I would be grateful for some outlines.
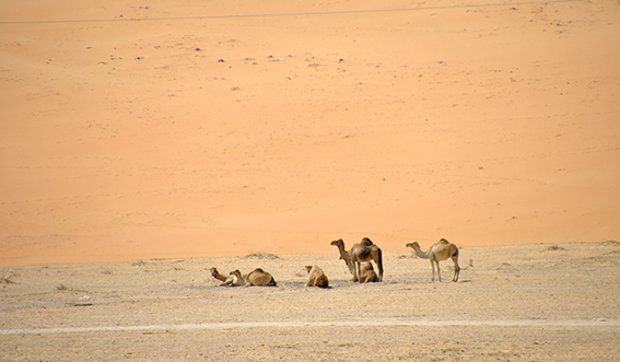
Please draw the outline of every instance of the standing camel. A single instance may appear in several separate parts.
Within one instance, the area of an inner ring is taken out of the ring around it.
[[[343,260],[349,269],[352,275],[354,275],[354,268],[349,253],[345,248],[343,239],[339,239],[331,242],[330,244],[338,247],[340,255],[340,259]],[[354,277],[353,281],[357,281],[358,280]]]
[[[370,260],[375,260],[378,266],[381,265],[380,269],[382,272],[382,265],[381,250],[373,244],[368,238],[364,238],[360,244],[363,244],[367,246],[371,245],[378,250],[374,252],[379,255],[377,258],[373,257],[359,263],[359,270],[357,274],[351,255],[345,248],[344,241],[340,239],[332,241],[330,244],[338,247],[340,255],[340,259],[344,261],[353,276],[352,281],[363,283],[381,281],[374,271],[374,269]]]
[[[373,260],[377,264],[378,272],[378,281],[382,281],[384,272],[382,261],[382,250],[372,242],[368,237],[364,237],[361,242],[353,245],[350,250],[349,255],[353,266],[354,280],[360,280],[360,263]]]
[[[421,250],[418,242],[409,243],[405,246],[413,248],[417,256],[426,259],[430,259],[433,274],[432,275],[432,281],[435,281],[435,265],[437,269],[438,279],[441,283],[441,278],[439,265],[439,261],[445,260],[451,258],[454,263],[454,275],[452,281],[457,282],[459,277],[460,269],[458,262],[459,250],[457,246],[442,238],[440,241],[434,244],[426,251]]]

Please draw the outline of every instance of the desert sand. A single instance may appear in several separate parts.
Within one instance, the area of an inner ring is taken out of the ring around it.
[[[0,274],[6,281],[0,284],[0,352],[3,360],[99,360],[320,361],[432,360],[614,361],[618,359],[620,331],[620,242],[544,244],[520,246],[488,246],[461,248],[461,279],[456,283],[449,281],[451,261],[441,262],[444,282],[431,282],[430,262],[415,257],[412,250],[387,253],[384,259],[386,270],[384,283],[358,284],[350,281],[350,273],[334,248],[332,254],[300,254],[281,256],[264,253],[238,257],[138,260],[131,262],[1,267]],[[245,273],[259,266],[272,273],[278,283],[277,287],[222,287],[210,275],[208,269],[214,266],[224,273],[237,268]],[[318,264],[330,278],[331,289],[307,288],[304,265]]]
[[[620,329],[619,250],[620,228],[620,5],[617,0],[501,1],[254,1],[42,1],[0,1],[0,360],[413,360],[618,360]],[[385,251],[385,282],[365,285],[353,284],[330,241],[343,237],[349,246],[367,235]],[[460,282],[451,284],[450,261],[442,262],[444,282],[431,283],[430,262],[415,258],[405,243],[418,240],[424,248],[443,237],[462,247]],[[205,270],[214,266],[225,272],[263,267],[276,277],[278,288],[220,288]],[[329,275],[331,290],[306,289],[304,266],[317,264]]]
[[[273,0],[262,1],[110,2],[4,1],[0,4],[0,200],[0,265],[118,261],[151,258],[243,255],[257,250],[280,254],[329,252],[328,241],[341,237],[348,241],[370,236],[389,251],[397,251],[407,240],[434,241],[444,237],[466,246],[618,240],[620,232],[620,102],[620,41],[620,7],[616,1],[435,1],[431,2],[383,1],[296,2]]]

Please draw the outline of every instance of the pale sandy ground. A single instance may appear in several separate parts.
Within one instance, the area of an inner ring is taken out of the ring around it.
[[[547,242],[603,241],[620,236],[620,101],[620,6],[617,1],[490,1],[486,0],[390,1],[172,1],[43,1],[0,1],[0,264],[113,261],[161,257],[232,256],[262,250],[281,254],[329,251],[326,241],[341,237],[355,241],[368,234],[388,251],[397,251],[406,240],[435,241],[442,236],[466,246]]]
[[[601,243],[541,244],[519,246],[463,248],[461,252],[462,277],[458,283],[430,281],[431,270],[428,261],[416,258],[407,250],[389,253],[385,256],[386,273],[384,283],[360,285],[350,282],[347,269],[335,250],[330,254],[281,255],[276,259],[243,257],[149,260],[119,263],[76,265],[50,265],[2,267],[0,275],[15,282],[0,285],[0,352],[1,360],[256,360],[275,361],[436,360],[617,361],[620,350],[620,244],[616,242]],[[219,287],[205,269],[213,266],[226,271],[236,268],[246,271],[261,266],[273,274],[280,286],[273,288]],[[332,289],[305,288],[305,264],[319,264],[331,279]],[[443,262],[444,278],[451,276],[450,262]]]
[[[330,2],[269,0],[259,1],[42,1],[0,1],[0,309],[0,359],[52,360],[183,359],[236,360],[470,359],[477,360],[617,360],[620,315],[618,247],[615,243],[576,244],[567,242],[619,240],[620,230],[620,40],[620,4],[616,1],[498,1],[473,0],[401,1],[347,0]],[[373,285],[353,285],[328,241],[342,237],[349,243],[368,235],[386,250],[386,282]],[[411,258],[402,245],[415,239],[426,245],[444,236],[464,247],[462,281],[430,284],[430,263]],[[273,272],[281,286],[273,289],[220,289],[203,269],[215,265],[224,270],[262,266]],[[303,265],[319,263],[332,278],[332,290],[304,289]],[[282,259],[260,260],[238,258],[254,251],[276,253]],[[565,250],[546,250],[554,242]]]

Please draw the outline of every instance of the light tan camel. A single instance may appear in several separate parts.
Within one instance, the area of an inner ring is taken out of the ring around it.
[[[309,287],[315,286],[321,288],[329,288],[329,282],[327,277],[321,268],[315,265],[313,266],[307,266],[305,267],[309,275],[309,279],[307,285]]]
[[[241,273],[238,269],[227,274],[230,276],[219,286],[228,286],[226,285],[233,287],[241,287],[245,285],[245,280],[241,274]]]
[[[378,272],[378,281],[382,281],[384,271],[382,261],[382,250],[377,246],[368,238],[364,237],[360,243],[354,244],[349,252],[350,257],[353,268],[354,276],[356,280],[360,280],[359,276],[360,274],[360,263],[366,261],[373,261],[377,264]]]
[[[360,283],[368,283],[372,282],[372,283],[380,281],[375,271],[374,270],[372,263],[369,261],[367,261],[365,262],[360,263]]]
[[[257,268],[251,272],[247,275],[246,280],[248,286],[278,286],[275,280],[271,274],[267,272],[260,268]]]
[[[460,269],[458,262],[459,250],[457,246],[442,238],[440,241],[434,244],[426,251],[421,250],[418,242],[409,243],[405,246],[413,248],[417,256],[421,258],[430,259],[433,274],[432,275],[432,281],[435,281],[435,265],[437,269],[438,279],[441,283],[441,278],[439,265],[439,261],[445,260],[449,258],[454,262],[454,275],[452,281],[457,282],[459,277]]]
[[[340,260],[344,260],[345,263],[353,276],[353,281],[358,281],[355,278],[354,268],[349,253],[345,248],[343,239],[337,239],[339,240],[335,240],[330,243],[332,245],[337,246],[340,254]]]
[[[239,270],[236,270],[229,273],[230,277],[226,279],[226,281],[220,285],[223,286],[228,286],[228,285],[236,287],[237,286],[244,286],[246,285],[246,281],[245,279]]]

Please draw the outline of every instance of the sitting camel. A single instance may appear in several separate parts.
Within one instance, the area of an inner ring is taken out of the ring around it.
[[[213,278],[214,278],[223,282],[226,282],[228,278],[225,276],[219,273],[219,272],[215,267],[211,267],[213,268],[210,268],[210,272]]]
[[[256,269],[249,273],[245,279],[248,286],[278,286],[275,280],[271,274],[267,272],[260,268],[256,268]]]
[[[372,263],[369,261],[365,261],[367,262],[362,262],[360,265],[360,269],[359,282],[362,283],[378,282],[379,280],[378,276],[374,270]]]
[[[418,242],[409,243],[405,246],[413,248],[418,257],[426,259],[430,259],[433,274],[432,275],[432,281],[435,281],[435,264],[437,269],[438,279],[441,283],[441,278],[439,265],[439,261],[445,260],[451,258],[454,263],[454,275],[452,281],[457,282],[459,277],[460,269],[458,262],[459,251],[457,246],[442,238],[440,241],[432,245],[427,251],[423,252],[420,248]]]
[[[309,279],[307,285],[309,287],[315,286],[321,288],[329,288],[329,282],[327,277],[321,268],[315,265],[313,266],[307,266],[305,267],[309,275]]]
[[[246,280],[239,270],[235,270],[235,271],[229,273],[230,277],[226,279],[226,281],[225,282],[220,285],[222,286],[227,286],[229,285],[234,287],[239,286],[243,286],[247,285]]]

